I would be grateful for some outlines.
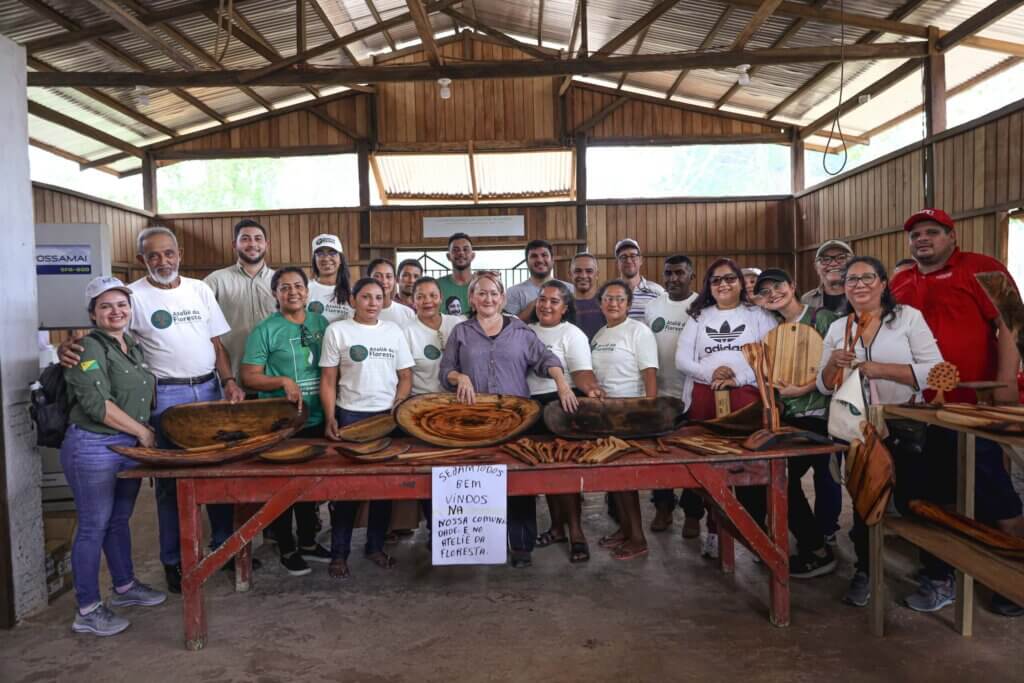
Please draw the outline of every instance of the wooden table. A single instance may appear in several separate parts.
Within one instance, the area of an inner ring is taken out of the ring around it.
[[[1010,561],[996,555],[979,544],[965,539],[954,533],[922,520],[902,517],[886,519],[871,528],[869,538],[872,593],[871,625],[874,635],[884,636],[885,601],[884,596],[884,532],[891,531],[955,567],[956,585],[955,621],[957,630],[964,636],[971,636],[973,628],[974,578],[978,575],[990,587],[1017,601],[1024,596],[1024,563]],[[957,496],[956,512],[973,520],[975,513],[975,474],[976,438],[981,437],[1009,447],[1016,458],[1021,456],[1015,449],[1024,448],[1024,437],[993,433],[948,423],[939,418],[935,409],[900,406],[886,406],[886,418],[907,419],[958,432]]]
[[[373,465],[354,462],[333,451],[319,458],[294,465],[274,464],[256,458],[210,467],[182,468],[141,468],[121,473],[124,478],[176,478],[180,521],[185,642],[187,650],[201,650],[207,641],[207,623],[202,584],[236,555],[236,591],[251,589],[251,539],[297,501],[430,499],[431,492],[431,465]],[[770,622],[778,627],[790,624],[786,458],[834,452],[836,447],[803,445],[753,453],[709,456],[674,447],[656,459],[635,451],[608,465],[553,464],[530,467],[515,460],[497,448],[478,449],[491,463],[508,465],[508,496],[681,488],[699,489],[719,521],[720,568],[727,573],[734,569],[734,541],[736,537],[762,560],[770,573]],[[222,546],[202,557],[201,504],[236,503],[236,531]],[[767,534],[742,507],[731,486],[767,485]],[[398,438],[395,443],[413,442],[415,450],[432,450],[416,440]],[[698,427],[680,429],[678,435],[705,433]]]

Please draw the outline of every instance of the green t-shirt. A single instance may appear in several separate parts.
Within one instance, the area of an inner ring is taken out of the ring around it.
[[[830,399],[815,388],[810,393],[794,398],[781,398],[784,408],[783,417],[818,416],[822,417],[826,415]],[[822,308],[816,310],[809,306],[806,306],[804,313],[798,322],[814,327],[823,338],[826,334],[829,327],[839,316],[830,310]]]
[[[468,284],[464,285],[459,285],[453,280],[451,275],[437,279],[442,299],[442,312],[451,315],[466,315],[469,311]]]
[[[324,414],[319,395],[320,372],[319,361],[324,333],[328,325],[326,318],[318,313],[307,312],[305,323],[301,325],[289,321],[279,312],[275,312],[256,325],[247,340],[242,363],[263,367],[265,375],[273,377],[288,377],[297,382],[309,411],[305,427],[315,426],[324,423]],[[285,395],[283,389],[270,392],[259,392],[259,398],[281,397]]]

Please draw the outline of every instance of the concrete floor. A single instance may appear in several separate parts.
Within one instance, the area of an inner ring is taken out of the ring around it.
[[[1003,619],[986,612],[988,591],[982,591],[973,638],[962,638],[952,629],[953,607],[934,615],[918,615],[896,605],[894,600],[912,589],[910,552],[892,553],[888,636],[880,641],[868,633],[868,613],[839,603],[851,571],[851,545],[842,537],[840,570],[832,576],[792,584],[792,626],[778,629],[767,622],[767,575],[741,547],[737,551],[737,574],[727,577],[699,556],[699,541],[680,541],[678,523],[671,533],[649,535],[652,551],[645,559],[621,563],[595,547],[597,538],[611,529],[599,496],[590,496],[584,513],[593,551],[590,564],[569,565],[565,544],[537,550],[531,570],[496,567],[431,568],[423,530],[390,549],[401,564],[387,573],[358,558],[352,562],[353,578],[345,582],[328,579],[325,565],[314,565],[313,575],[290,578],[277,562],[272,545],[255,552],[265,562],[251,594],[234,594],[226,574],[208,584],[209,643],[203,652],[186,652],[183,647],[180,596],[172,596],[163,606],[122,610],[134,623],[124,634],[106,639],[70,633],[74,596],[66,593],[47,609],[0,636],[0,682],[237,681],[504,681],[508,680],[615,681],[823,681],[1024,681],[1024,619]],[[148,485],[141,494],[133,525],[138,576],[163,588],[162,570],[156,558],[154,502]],[[849,529],[848,509],[842,524]]]

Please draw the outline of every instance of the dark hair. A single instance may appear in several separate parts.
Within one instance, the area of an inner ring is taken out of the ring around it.
[[[282,277],[287,274],[298,274],[302,279],[304,286],[308,286],[308,278],[303,269],[297,267],[289,266],[276,270],[271,280],[271,289],[275,294]],[[280,302],[275,303],[276,308],[280,309]]]
[[[697,319],[701,311],[717,304],[711,292],[711,279],[715,270],[723,266],[728,266],[742,284],[744,277],[742,271],[736,262],[728,258],[719,258],[712,263],[706,271],[700,293],[691,305],[688,312],[692,319]],[[740,286],[740,303],[750,305],[744,286]]]
[[[553,254],[553,249],[551,243],[542,239],[531,240],[526,246],[523,254],[528,257],[530,252],[536,249],[543,248],[548,250],[549,254]]]
[[[677,265],[684,264],[690,267],[691,271],[695,268],[692,261],[688,256],[681,254],[676,254],[666,258],[664,262],[667,265]]]
[[[580,258],[589,258],[593,259],[597,264],[597,257],[591,253],[587,251],[582,251],[577,253],[573,256],[571,260],[570,265]]]
[[[627,305],[631,306],[633,301],[633,293],[632,289],[626,281],[622,279],[613,279],[602,284],[599,288],[597,294],[597,298],[599,303],[607,289],[613,286],[617,286],[621,287],[625,290],[627,297]]]
[[[335,251],[339,257],[339,265],[333,297],[337,303],[347,305],[351,294],[351,289],[349,269],[344,253]],[[316,261],[315,250],[311,256],[312,263],[311,268],[314,278],[318,278],[320,274]],[[325,247],[330,249],[334,251],[332,247]]]
[[[457,240],[463,239],[469,242],[472,247],[472,241],[469,235],[463,232],[456,232],[449,237],[447,245],[450,250],[450,248],[452,243]]]
[[[370,261],[366,269],[366,275],[371,276],[374,270],[380,265],[385,264],[391,268],[394,274],[396,274],[394,263],[390,260],[385,258],[377,258]]]
[[[418,260],[413,258],[409,258],[404,260],[399,263],[397,269],[396,274],[400,275],[405,268],[410,266],[418,268],[422,274],[424,269],[422,264]]]
[[[843,276],[844,284],[848,272],[851,267],[859,263],[864,263],[871,267],[884,285],[881,297],[882,317],[881,315],[882,322],[891,322],[895,320],[897,307],[898,305],[889,287],[889,280],[887,272],[881,261],[874,257],[868,256],[859,256],[851,259],[847,262],[843,271]]]
[[[413,287],[413,294],[415,295],[416,290],[421,286],[432,284],[440,290],[440,286],[437,280],[430,276],[421,276],[414,282]]]
[[[914,266],[917,262],[912,258],[903,258],[896,262],[894,269],[898,268],[904,265],[909,265]]]
[[[372,285],[381,288],[383,294],[384,293],[384,289],[380,282],[374,278],[370,277],[365,277],[358,279],[352,287],[351,297],[356,297],[365,287]]]
[[[554,288],[558,290],[561,297],[566,305],[566,310],[562,317],[562,322],[576,323],[576,311],[574,294],[566,284],[558,280],[550,280],[539,287],[541,292],[547,288]],[[530,323],[539,323],[539,319],[535,305],[529,320]]]
[[[242,229],[254,227],[259,229],[266,240],[268,237],[266,228],[254,220],[250,219],[243,219],[234,225],[234,240],[237,240]]]

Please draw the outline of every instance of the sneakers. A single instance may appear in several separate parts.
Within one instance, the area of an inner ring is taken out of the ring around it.
[[[933,580],[926,576],[922,576],[920,581],[918,591],[904,598],[904,604],[909,608],[915,611],[928,613],[937,611],[953,603],[955,599],[955,585],[952,578],[938,581]]]
[[[992,612],[1003,617],[1015,618],[1024,616],[1024,607],[1020,606],[998,593],[993,593],[990,606]]]
[[[168,592],[176,594],[181,594],[181,581],[182,573],[180,564],[175,564],[173,565],[164,565],[165,576]]]
[[[166,601],[166,594],[150,587],[136,580],[126,592],[120,593],[115,590],[110,600],[110,605],[115,607],[138,606],[155,606],[161,604]]]
[[[867,605],[871,597],[869,576],[866,572],[860,571],[856,571],[850,582],[842,601],[846,604],[857,607],[863,607]]]
[[[302,576],[310,574],[312,570],[308,565],[299,552],[295,552],[290,554],[281,556],[280,561],[282,565],[291,576]]]
[[[794,579],[808,579],[832,573],[837,565],[835,555],[827,545],[823,547],[825,553],[822,557],[814,553],[799,553],[789,558],[790,577]]]
[[[300,547],[298,551],[302,558],[308,562],[317,562],[328,563],[332,560],[331,553],[325,547],[318,543],[310,548]]]
[[[702,545],[701,556],[710,559],[718,559],[719,555],[718,533],[709,533],[705,537]]]
[[[700,537],[701,531],[700,518],[686,517],[685,516],[681,534],[683,539],[692,539]]]
[[[116,635],[127,629],[130,625],[130,621],[115,614],[105,605],[101,604],[88,614],[83,615],[76,610],[76,616],[72,625],[72,631],[76,633],[91,633],[97,636],[104,637]]]

